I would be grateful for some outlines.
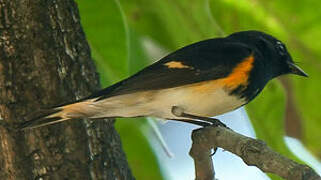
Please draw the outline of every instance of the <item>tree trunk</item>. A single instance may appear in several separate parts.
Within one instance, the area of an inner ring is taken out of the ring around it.
[[[0,180],[10,179],[14,180],[29,179],[134,179],[128,166],[125,155],[122,149],[119,136],[113,126],[114,120],[99,120],[95,121],[81,120],[75,120],[42,128],[25,131],[17,131],[13,128],[15,124],[24,121],[24,115],[46,107],[72,101],[88,95],[99,88],[99,80],[92,61],[88,44],[81,26],[77,7],[73,0],[0,0]]]

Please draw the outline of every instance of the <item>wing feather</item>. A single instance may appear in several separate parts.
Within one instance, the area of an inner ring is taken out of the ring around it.
[[[136,92],[140,91],[155,90],[175,87],[209,80],[213,80],[226,77],[233,69],[236,65],[251,54],[253,50],[244,44],[238,43],[226,42],[226,39],[222,38],[212,39],[203,41],[187,46],[172,53],[128,78],[100,91],[88,98],[98,98],[97,100],[104,99],[113,96]],[[176,62],[176,66],[168,66],[172,62]]]

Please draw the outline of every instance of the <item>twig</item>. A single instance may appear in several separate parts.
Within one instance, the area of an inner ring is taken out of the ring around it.
[[[210,153],[211,149],[219,147],[224,149],[241,157],[246,164],[250,166],[255,166],[262,170],[263,172],[275,174],[287,180],[321,180],[321,178],[313,169],[308,166],[297,163],[283,156],[269,148],[263,141],[244,136],[224,127],[207,127],[199,129],[193,131],[192,136],[193,143],[190,152],[191,157],[194,159],[196,176],[196,180],[214,180],[214,170],[212,160]]]

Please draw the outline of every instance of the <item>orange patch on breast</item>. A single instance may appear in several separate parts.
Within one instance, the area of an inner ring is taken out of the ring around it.
[[[171,61],[164,64],[164,65],[168,67],[169,68],[188,68],[192,69],[194,68],[183,64],[181,63],[183,62],[175,61]]]
[[[250,56],[246,58],[234,68],[232,72],[225,78],[221,80],[222,85],[228,88],[233,89],[234,89],[241,85],[246,86],[248,83],[249,74],[253,67],[254,57],[255,56],[251,55]]]
[[[248,82],[249,74],[252,68],[253,68],[254,57],[255,56],[251,55],[249,57],[245,58],[242,62],[237,65],[227,77],[220,79],[206,81],[190,85],[190,89],[191,88],[195,91],[201,93],[205,93],[213,91],[216,89],[225,87],[230,89],[234,89],[241,85],[247,86]]]

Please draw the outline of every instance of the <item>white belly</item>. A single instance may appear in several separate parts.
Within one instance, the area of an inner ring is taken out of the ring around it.
[[[187,113],[199,116],[207,117],[211,117],[225,113],[233,110],[243,105],[245,102],[244,100],[237,98],[239,97],[229,95],[224,89],[216,89],[210,93],[202,93],[193,91],[193,90],[181,88],[174,88],[166,91],[162,91],[157,95],[155,99],[159,99],[159,101],[155,101],[150,104],[150,106],[155,107],[162,107],[159,111],[155,110],[152,116],[170,119],[175,118],[180,119],[172,114],[171,109],[173,106],[177,106],[183,108],[185,113]]]
[[[245,100],[237,98],[239,97],[229,95],[223,88],[215,88],[203,90],[192,88],[186,88],[186,85],[181,87],[172,88],[164,90],[158,90],[146,92],[140,92],[108,98],[94,103],[93,106],[97,113],[94,117],[126,117],[149,116],[167,119],[181,119],[172,114],[171,110],[173,106],[177,106],[183,108],[186,114],[187,113],[200,116],[211,117],[231,111],[245,104]]]

